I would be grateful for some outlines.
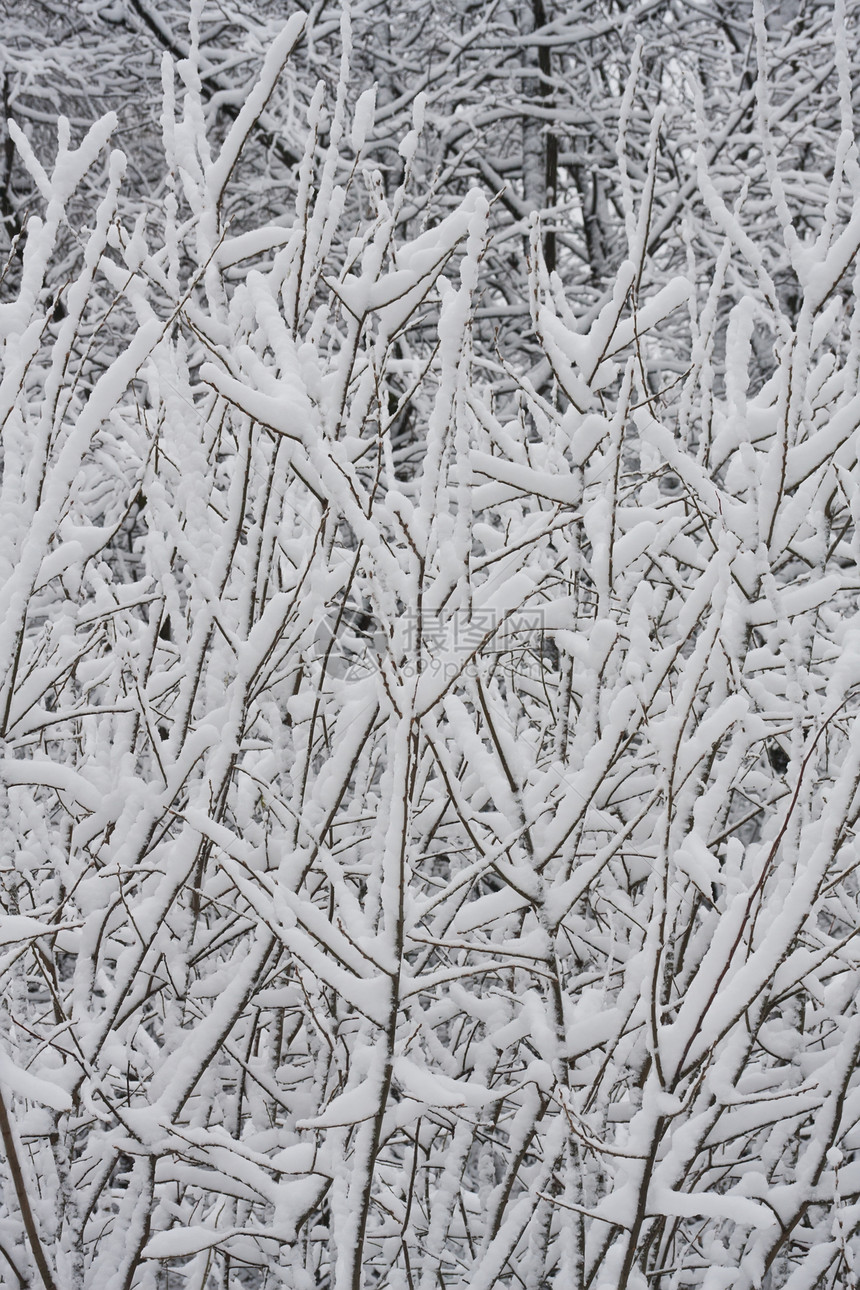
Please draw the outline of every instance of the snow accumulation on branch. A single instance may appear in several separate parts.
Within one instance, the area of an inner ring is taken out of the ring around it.
[[[856,1286],[860,1259],[860,309],[860,161],[855,140],[857,5],[809,3],[629,6],[461,4],[307,6],[280,26],[265,0],[231,14],[218,5],[136,2],[81,7],[76,63],[52,27],[8,34],[0,375],[0,1283],[58,1290],[263,1290],[808,1290]],[[86,117],[85,68],[102,67],[105,106],[129,78],[163,97],[135,134],[123,109]],[[113,28],[142,42],[126,58]]]

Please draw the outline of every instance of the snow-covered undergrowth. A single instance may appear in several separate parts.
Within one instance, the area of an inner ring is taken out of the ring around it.
[[[294,217],[234,235],[220,212],[237,157],[300,31],[296,18],[270,52],[259,81],[218,150],[207,144],[193,59],[164,77],[168,200],[145,220],[123,205],[124,155],[109,152],[110,118],[74,147],[64,125],[52,167],[14,136],[44,203],[28,226],[14,292],[0,308],[0,729],[2,1281],[68,1290],[168,1286],[615,1289],[854,1286],[860,1189],[860,963],[856,823],[860,807],[858,572],[860,320],[854,308],[860,178],[848,111],[811,232],[795,233],[775,156],[762,154],[795,285],[789,311],[740,195],[712,178],[703,144],[698,180],[715,267],[664,281],[646,253],[653,169],[625,182],[628,253],[600,307],[583,317],[531,238],[531,338],[543,357],[530,371],[477,338],[489,201],[475,189],[441,221],[404,238],[400,220],[422,116],[401,147],[407,177],[393,197],[340,155],[361,152],[373,94],[348,119],[342,92],[333,106],[323,165],[313,165],[324,96],[315,99]],[[66,278],[53,261],[69,200],[87,172],[105,179]]]

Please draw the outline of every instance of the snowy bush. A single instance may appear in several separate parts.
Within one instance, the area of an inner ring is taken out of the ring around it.
[[[762,11],[755,9],[754,151],[741,184],[711,143],[705,95],[685,123],[692,200],[659,255],[653,229],[667,146],[661,113],[636,133],[643,59],[633,52],[617,121],[617,217],[625,245],[605,281],[580,290],[528,209],[518,230],[529,321],[511,344],[487,332],[511,238],[493,193],[473,185],[436,209],[415,204],[428,106],[416,96],[394,186],[365,157],[379,105],[372,87],[355,94],[346,21],[338,85],[310,92],[291,212],[255,225],[230,217],[231,186],[306,28],[298,15],[274,39],[226,131],[212,135],[193,22],[187,58],[163,61],[164,202],[141,203],[105,116],[75,145],[65,119],[51,165],[13,123],[10,134],[40,202],[12,246],[0,319],[0,792],[4,845],[0,882],[0,1258],[3,1282],[61,1290],[236,1286],[619,1290],[855,1286],[860,1218],[860,962],[856,824],[860,808],[860,316],[856,313],[860,186],[845,17],[828,33],[830,108],[842,121],[818,181],[800,180],[781,150],[787,113]]]

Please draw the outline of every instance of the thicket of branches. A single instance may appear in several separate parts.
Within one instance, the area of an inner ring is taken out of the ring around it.
[[[851,1287],[860,1259],[860,963],[856,825],[860,811],[860,311],[860,164],[855,140],[856,6],[484,4],[334,5],[221,7],[122,0],[108,5],[17,4],[2,34],[8,139],[0,207],[5,234],[0,371],[0,1258],[2,1283],[62,1290],[186,1287],[597,1290]]]

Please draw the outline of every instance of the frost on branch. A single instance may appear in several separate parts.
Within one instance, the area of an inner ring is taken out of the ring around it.
[[[857,606],[860,359],[853,277],[860,232],[860,175],[847,106],[824,202],[801,228],[768,131],[777,129],[764,72],[755,91],[762,147],[746,192],[766,184],[783,233],[780,256],[713,162],[701,120],[695,207],[677,260],[650,253],[661,121],[629,159],[634,81],[620,126],[626,249],[595,308],[546,264],[538,221],[528,243],[529,330],[513,354],[488,343],[478,319],[499,234],[492,200],[475,186],[421,226],[407,204],[427,106],[417,99],[398,187],[361,162],[378,100],[369,90],[348,110],[348,25],[340,90],[311,96],[293,213],[279,222],[234,230],[224,205],[243,149],[303,28],[297,19],[285,28],[225,137],[208,136],[196,55],[164,67],[165,199],[156,213],[137,209],[106,117],[75,147],[66,122],[51,166],[11,127],[43,206],[29,220],[17,284],[0,308],[3,362],[0,390],[0,809],[3,819],[0,1074],[0,1255],[19,1282],[58,1287],[238,1286],[623,1288],[853,1285],[860,1137],[856,844],[860,751]],[[55,250],[85,176],[100,192],[60,287]],[[797,282],[790,308],[776,278],[779,255]],[[834,67],[849,108],[847,64],[838,44]]]

